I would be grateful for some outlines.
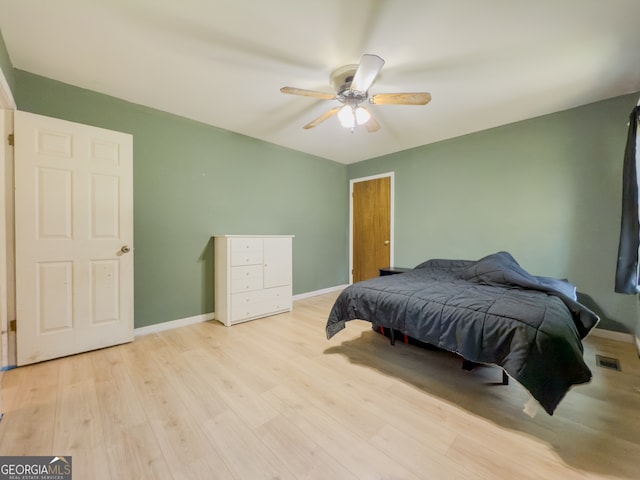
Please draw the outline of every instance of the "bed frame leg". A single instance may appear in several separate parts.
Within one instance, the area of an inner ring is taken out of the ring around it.
[[[467,360],[463,358],[462,367],[462,369],[466,371],[470,371],[481,364]]]
[[[393,328],[389,328],[389,336],[391,345],[394,345],[395,343],[395,333]],[[381,334],[384,335],[385,335],[385,327],[381,326],[379,327],[378,327]]]
[[[463,370],[470,371],[481,364],[467,360],[463,358],[462,367]],[[506,372],[507,371],[502,370],[502,384],[505,385],[509,385],[509,377]]]

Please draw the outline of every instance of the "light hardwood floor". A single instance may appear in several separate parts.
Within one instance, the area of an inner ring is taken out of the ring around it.
[[[640,363],[633,345],[589,336],[585,342],[585,357],[594,374],[593,382],[572,389],[551,417],[542,410],[532,419],[521,411],[529,395],[515,382],[503,387],[499,369],[486,367],[465,373],[457,356],[398,343],[393,347],[364,321],[347,322],[347,328],[327,342],[323,328],[336,293],[295,302],[293,312],[226,328],[214,321],[136,338],[133,343],[11,370],[3,378],[3,407],[5,415],[0,425],[0,455],[72,455],[74,479],[401,479],[640,479]],[[622,373],[595,366],[595,353],[620,358]]]

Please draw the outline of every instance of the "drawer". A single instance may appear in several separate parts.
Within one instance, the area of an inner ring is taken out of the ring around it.
[[[245,305],[243,308],[234,308],[231,313],[231,323],[235,323],[250,319],[257,318],[263,315],[260,310],[259,305],[254,304]]]
[[[231,265],[258,265],[262,264],[262,238],[231,238]]]
[[[237,293],[262,289],[263,287],[263,269],[262,265],[249,265],[245,266],[235,266],[230,269],[231,279],[231,293]]]
[[[232,252],[236,252],[250,250],[262,250],[263,246],[263,238],[257,238],[243,237],[241,238],[234,238],[230,239],[231,249]]]
[[[263,274],[263,265],[248,265],[246,266],[235,266],[230,269],[231,279],[234,280],[253,278],[262,278]]]
[[[251,318],[258,317],[262,314],[262,307],[259,292],[249,292],[247,293],[241,293],[232,295],[231,302],[231,323],[236,322]]]
[[[261,238],[233,238],[231,241],[231,266],[250,265],[259,265],[263,263],[263,243]]]
[[[264,309],[265,313],[274,312],[278,312],[292,309],[292,298],[290,288],[286,287],[279,287],[281,288],[267,289],[269,290],[273,290],[268,297],[263,300],[261,304]]]
[[[231,266],[254,265],[263,265],[263,253],[261,249],[259,250],[247,250],[243,251],[231,252]]]
[[[290,310],[292,303],[291,286],[285,286],[244,293],[235,294],[231,296],[231,318],[232,322],[241,321],[245,319],[262,316],[281,311]]]
[[[236,279],[231,279],[231,293],[234,294],[251,291],[260,290],[263,288],[263,280],[261,276],[259,277],[252,277]]]

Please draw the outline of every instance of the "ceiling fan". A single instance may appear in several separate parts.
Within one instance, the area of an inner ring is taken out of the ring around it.
[[[342,126],[353,129],[358,125],[364,125],[370,133],[380,129],[380,125],[366,108],[361,104],[368,103],[378,105],[425,105],[432,99],[429,92],[403,93],[384,93],[369,95],[368,91],[385,63],[381,57],[371,54],[363,54],[359,65],[347,65],[336,70],[330,75],[331,83],[337,93],[332,93],[289,87],[280,88],[281,93],[305,96],[326,100],[337,100],[344,105],[334,107],[302,127],[308,129],[313,128],[336,114]]]

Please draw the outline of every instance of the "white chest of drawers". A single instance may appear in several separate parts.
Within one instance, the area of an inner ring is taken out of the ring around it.
[[[215,318],[226,326],[291,310],[292,306],[292,235],[280,236],[266,236],[214,235],[214,248],[215,273],[214,282],[214,302]]]

